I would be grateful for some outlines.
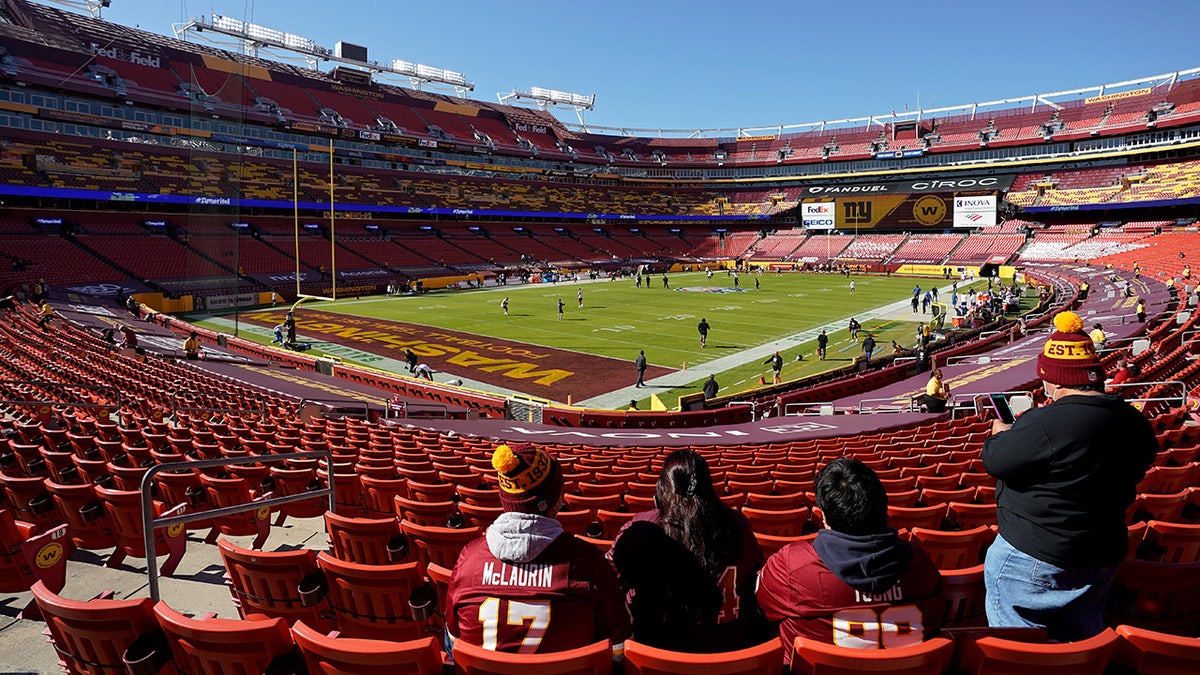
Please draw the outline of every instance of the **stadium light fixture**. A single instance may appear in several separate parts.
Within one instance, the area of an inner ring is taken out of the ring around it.
[[[82,10],[88,14],[91,18],[102,18],[102,10],[111,6],[111,0],[50,0],[48,4],[52,4],[75,10]]]
[[[594,110],[595,94],[587,95],[575,94],[563,91],[537,87],[532,87],[527,91],[521,91],[514,88],[509,94],[498,93],[497,95],[500,103],[508,105],[524,100],[530,100],[540,109],[544,111],[551,107],[565,107],[574,109],[579,119],[580,126],[586,131],[586,125],[584,121],[584,110]]]
[[[184,24],[174,25],[174,34],[179,39],[186,39],[189,32],[215,34],[239,40],[245,54],[256,57],[260,48],[278,49],[302,55],[310,68],[316,69],[320,62],[338,62],[373,72],[406,77],[414,88],[419,90],[423,84],[432,83],[452,86],[460,97],[475,88],[463,73],[395,59],[388,66],[377,62],[345,57],[341,49],[335,50],[324,46],[309,38],[214,13],[209,16],[196,17]],[[366,52],[362,49],[363,59]]]

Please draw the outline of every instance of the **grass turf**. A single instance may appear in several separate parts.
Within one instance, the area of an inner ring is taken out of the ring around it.
[[[648,287],[635,288],[633,280],[526,285],[434,292],[419,297],[342,299],[337,302],[307,302],[303,307],[352,315],[408,322],[620,359],[629,363],[628,370],[614,374],[614,389],[633,384],[633,361],[642,348],[651,364],[680,370],[685,363],[690,370],[719,358],[735,355],[716,375],[723,395],[754,388],[764,375],[769,383],[772,376],[762,357],[735,357],[745,350],[832,323],[838,326],[830,335],[827,361],[815,360],[816,340],[788,342],[782,350],[785,381],[844,365],[862,354],[860,344],[850,340],[845,326],[851,316],[910,297],[914,283],[926,287],[948,283],[938,279],[899,277],[764,273],[755,289],[755,275],[741,274],[739,291],[734,291],[732,278],[721,271],[708,280],[703,273],[669,274],[670,289],[664,289],[661,275],[652,276]],[[890,354],[892,339],[907,347],[913,346],[915,321],[884,319],[863,322],[878,340],[877,354]],[[677,404],[679,396],[698,391],[705,376],[698,374],[694,382],[668,389],[645,389],[638,408],[648,409],[648,393],[656,393],[669,408]],[[697,324],[703,317],[712,325],[706,348],[700,348]],[[500,302],[506,295],[509,299],[509,316],[503,316]],[[557,299],[564,302],[564,320],[557,320]],[[584,292],[584,307],[577,307],[577,290]],[[855,294],[849,294],[849,281],[855,281]],[[267,343],[268,337],[246,336]]]

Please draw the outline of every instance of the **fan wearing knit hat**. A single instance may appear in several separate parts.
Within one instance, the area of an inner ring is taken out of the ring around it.
[[[565,532],[555,517],[563,500],[564,482],[560,462],[535,444],[500,444],[492,455],[492,466],[497,472],[501,513],[487,529],[484,537],[468,543],[458,557],[447,592],[446,628],[452,639],[502,652],[546,652],[570,650],[607,639],[613,643],[615,653],[629,634],[629,620],[614,570],[597,547]],[[527,619],[533,611],[535,630],[523,621],[511,622],[508,618],[518,609]]]
[[[1068,643],[1092,637],[1104,629],[1103,610],[1118,567],[1128,550],[1126,511],[1134,501],[1136,488],[1156,456],[1158,446],[1152,427],[1142,413],[1117,396],[1104,393],[1105,374],[1092,339],[1084,331],[1084,321],[1074,312],[1063,312],[1054,317],[1055,330],[1037,356],[1037,370],[1050,403],[1023,413],[1011,426],[994,421],[992,435],[985,441],[981,456],[985,470],[996,479],[998,535],[986,554],[985,567],[986,609],[989,626],[1030,626],[1044,629],[1051,640]]]
[[[1045,382],[1070,388],[1080,387],[1093,388],[1104,383],[1105,375],[1092,338],[1084,330],[1084,322],[1076,313],[1065,311],[1055,316],[1054,323],[1056,330],[1045,344],[1038,358],[1038,375]]]

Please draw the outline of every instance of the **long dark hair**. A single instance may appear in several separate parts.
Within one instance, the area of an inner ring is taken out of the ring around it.
[[[668,535],[691,552],[713,579],[717,579],[727,566],[737,560],[741,552],[742,537],[731,509],[720,501],[715,492],[708,466],[704,458],[692,450],[678,450],[669,455],[665,461],[657,483],[655,499],[658,510],[658,523]]]

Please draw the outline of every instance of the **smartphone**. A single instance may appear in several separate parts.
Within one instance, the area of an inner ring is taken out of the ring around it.
[[[1015,420],[1015,416],[1007,398],[1004,394],[998,394],[994,393],[989,395],[992,407],[998,419],[1005,424],[1013,424]]]

